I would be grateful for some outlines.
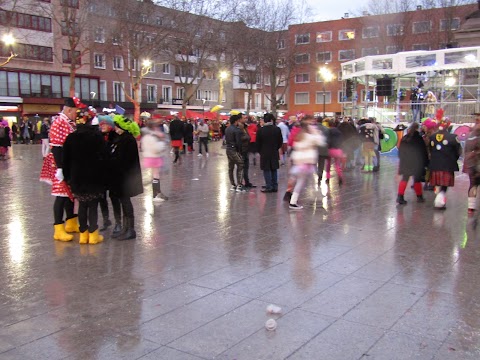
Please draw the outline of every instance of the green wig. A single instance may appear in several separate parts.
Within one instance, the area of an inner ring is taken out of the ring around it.
[[[117,126],[123,130],[128,132],[135,137],[139,136],[140,134],[140,129],[137,123],[127,118],[122,115],[115,115],[113,119],[116,126]]]

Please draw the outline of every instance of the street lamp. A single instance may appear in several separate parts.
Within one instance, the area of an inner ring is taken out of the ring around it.
[[[205,109],[205,102],[208,101],[204,98],[201,99],[202,103],[202,116],[205,121],[205,115],[204,117]]]
[[[141,77],[143,77],[148,74],[151,70],[153,64],[151,60],[147,59],[144,59],[142,63],[141,73]]]
[[[6,47],[10,47],[10,55],[4,62],[0,64],[0,66],[3,66],[10,62],[13,58],[17,56],[18,55],[14,53],[13,48],[12,48],[15,43],[15,39],[13,35],[10,33],[3,35],[2,40],[4,43]]]
[[[319,74],[322,80],[323,86],[323,116],[325,119],[326,111],[326,94],[325,83],[330,81],[333,80],[333,75],[329,69],[325,67],[323,67],[319,69]]]

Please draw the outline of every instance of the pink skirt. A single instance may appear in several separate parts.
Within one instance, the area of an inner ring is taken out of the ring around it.
[[[159,157],[151,158],[153,157],[147,157],[143,159],[143,164],[145,168],[158,168],[162,167],[163,163],[163,159]]]

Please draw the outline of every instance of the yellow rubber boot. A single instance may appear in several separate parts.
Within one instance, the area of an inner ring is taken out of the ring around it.
[[[102,242],[104,238],[103,237],[102,235],[99,235],[99,231],[98,229],[91,233],[89,235],[89,239],[88,243],[91,244],[96,244]]]
[[[65,225],[65,231],[69,233],[78,233],[80,232],[78,220],[78,217],[76,217],[66,220]]]
[[[73,235],[68,234],[65,230],[64,224],[62,223],[63,224],[54,225],[54,240],[61,241],[66,241],[64,242],[70,241],[73,239]]]
[[[89,234],[88,230],[85,231],[80,233],[80,238],[79,243],[82,244],[88,244],[89,242]]]

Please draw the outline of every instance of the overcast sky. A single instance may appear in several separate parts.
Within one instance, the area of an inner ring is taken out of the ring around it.
[[[366,6],[368,0],[334,0],[330,1],[324,0],[306,0],[308,6],[312,8],[312,15],[313,17],[311,21],[331,20],[340,19],[346,12],[351,13],[353,11],[360,12],[359,8],[360,9]]]

